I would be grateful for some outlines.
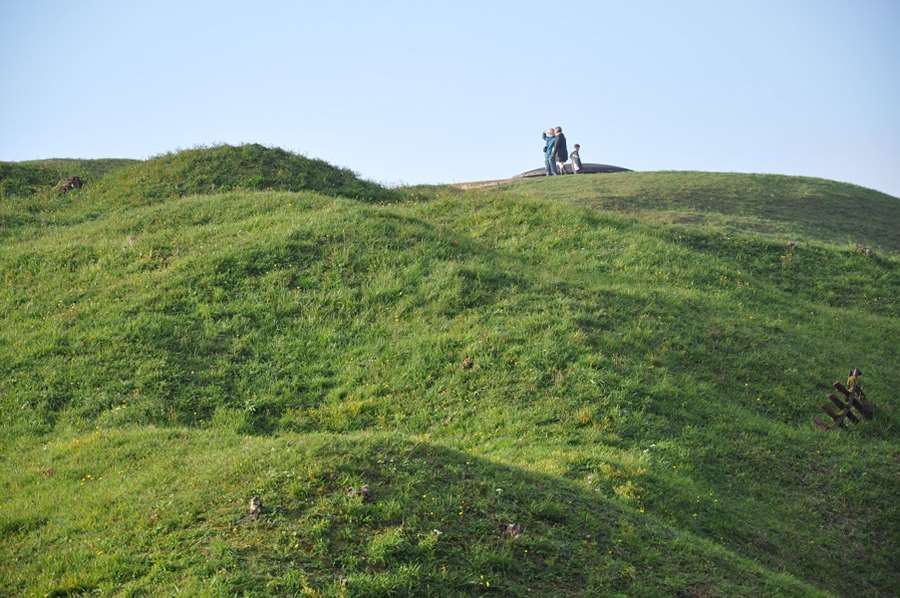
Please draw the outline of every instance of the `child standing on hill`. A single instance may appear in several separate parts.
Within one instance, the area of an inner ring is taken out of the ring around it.
[[[582,169],[582,163],[580,157],[580,144],[574,144],[574,150],[570,156],[573,168],[573,173],[577,174],[581,173]]]

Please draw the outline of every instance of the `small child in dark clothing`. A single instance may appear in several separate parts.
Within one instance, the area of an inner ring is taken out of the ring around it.
[[[579,174],[582,170],[582,164],[579,153],[581,145],[575,143],[574,147],[574,151],[571,153],[570,158],[572,163],[573,169],[574,174]]]

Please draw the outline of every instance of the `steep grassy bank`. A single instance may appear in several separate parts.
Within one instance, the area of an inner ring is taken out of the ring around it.
[[[3,519],[2,589],[36,593],[77,588],[276,593],[306,589],[333,595],[479,592],[654,595],[889,595],[897,587],[900,457],[895,389],[900,387],[900,264],[887,226],[860,218],[861,243],[879,248],[869,256],[817,225],[840,213],[840,196],[858,189],[831,183],[801,216],[768,219],[756,189],[722,175],[629,174],[606,177],[566,177],[479,191],[423,190],[415,200],[376,205],[308,192],[232,192],[121,205],[82,219],[72,204],[66,220],[17,222],[0,239],[0,391],[4,452],[3,492],[13,500]],[[825,396],[819,385],[841,378],[852,365],[864,369],[866,391],[880,406],[877,419],[841,433],[820,434],[808,424]],[[666,208],[688,215],[677,224],[654,217],[650,199],[671,175],[694,187],[720,182],[728,209],[707,199]],[[271,511],[258,524],[234,526],[251,494],[260,494]],[[372,504],[345,497],[347,485],[372,487]],[[900,225],[900,209],[877,198],[880,218]],[[524,526],[520,538],[505,538],[497,527],[509,519]]]

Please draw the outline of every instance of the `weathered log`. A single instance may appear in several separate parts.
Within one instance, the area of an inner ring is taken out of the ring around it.
[[[849,398],[851,396],[851,392],[842,384],[840,382],[836,382],[833,384],[833,388],[834,388]]]
[[[843,411],[846,411],[849,407],[849,405],[834,395],[833,394],[828,396],[828,397],[834,405]]]
[[[844,412],[836,410],[833,406],[829,404],[825,404],[822,409],[833,419],[836,424],[842,425],[844,418]]]
[[[874,410],[873,406],[869,402],[865,402],[854,396],[850,398],[851,405],[859,411],[865,419],[872,419],[874,415]]]

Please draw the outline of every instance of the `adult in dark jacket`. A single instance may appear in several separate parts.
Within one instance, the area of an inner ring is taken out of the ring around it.
[[[556,127],[555,130],[557,140],[554,151],[555,151],[555,160],[558,174],[565,174],[564,166],[568,158],[568,154],[566,140],[565,136],[562,131],[561,127]]]
[[[555,129],[551,128],[543,132],[542,136],[545,142],[544,151],[545,158],[546,176],[552,176],[558,174],[556,167],[556,148],[557,138],[555,135]]]

